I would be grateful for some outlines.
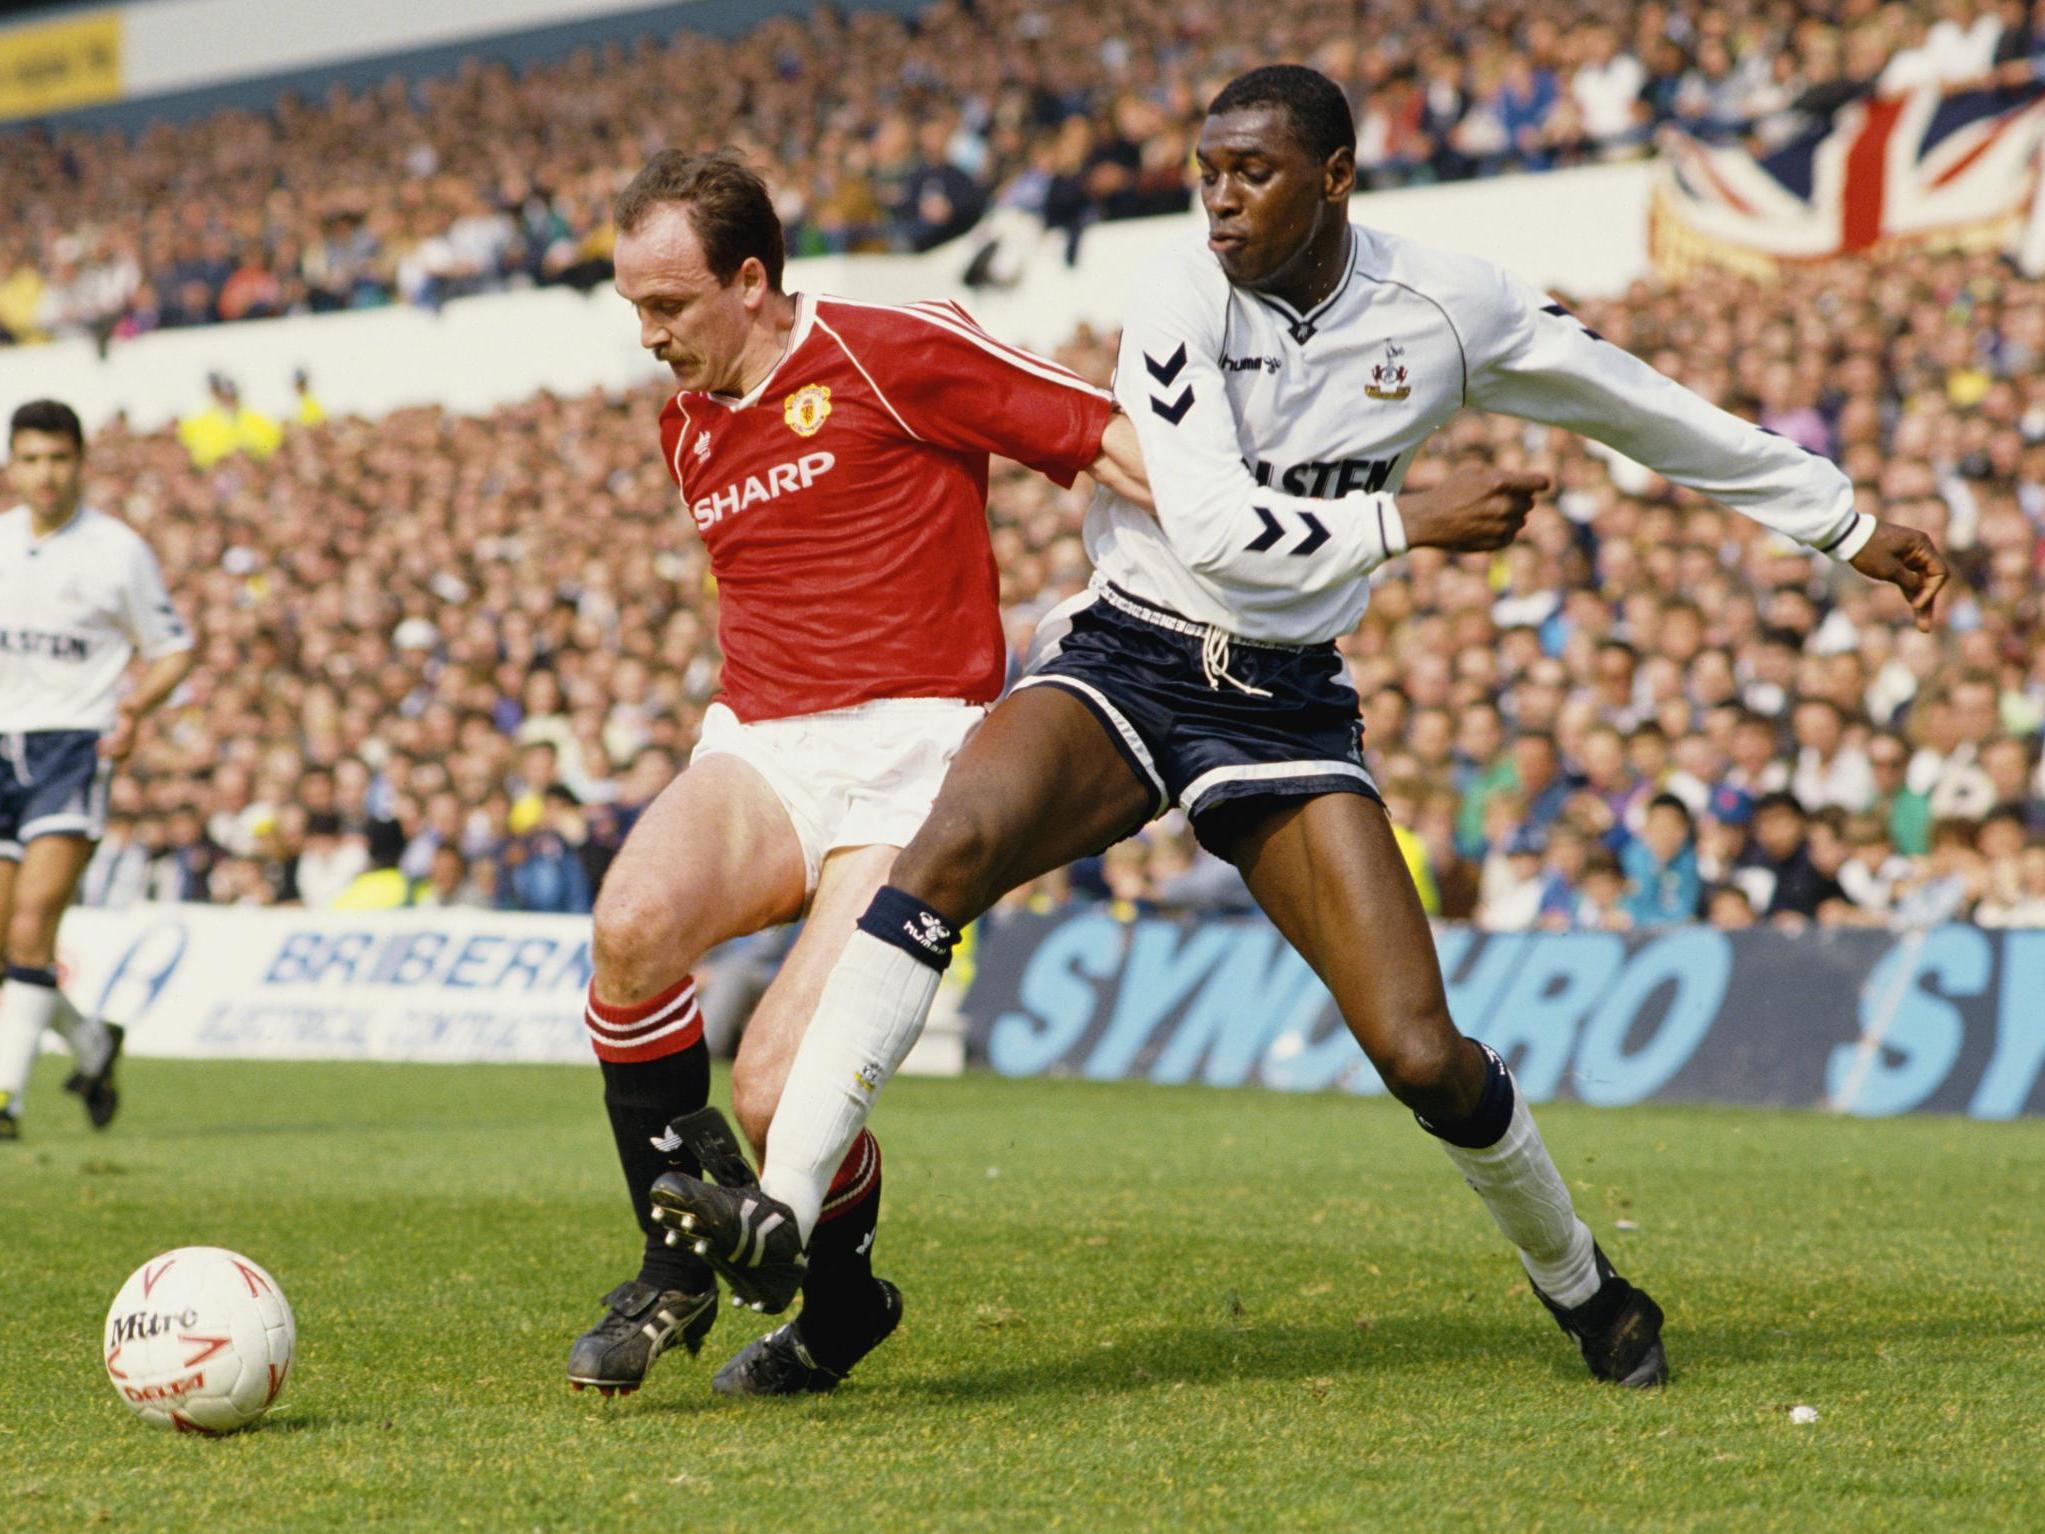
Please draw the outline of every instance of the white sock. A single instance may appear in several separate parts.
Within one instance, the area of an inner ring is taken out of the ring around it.
[[[1573,1307],[1586,1301],[1599,1290],[1591,1231],[1575,1213],[1569,1193],[1515,1084],[1513,1112],[1505,1133],[1491,1146],[1473,1150],[1443,1142],[1445,1151],[1490,1211],[1502,1233],[1519,1249],[1522,1262],[1533,1283],[1560,1306]]]
[[[829,976],[785,1084],[769,1132],[761,1189],[793,1210],[806,1246],[831,1182],[866,1121],[880,1089],[899,1066],[922,1031],[942,978],[941,970],[895,945],[857,929]]]
[[[0,990],[0,1108],[18,1114],[42,1031],[56,1010],[58,993],[54,985],[23,979],[19,970],[11,970]]]
[[[112,1048],[112,1038],[101,1019],[84,1015],[60,988],[56,1008],[50,1024],[66,1042],[78,1071],[88,1076],[97,1074],[105,1065]]]

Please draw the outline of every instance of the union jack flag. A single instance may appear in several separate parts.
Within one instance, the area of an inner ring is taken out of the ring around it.
[[[1847,104],[1788,143],[1760,158],[1740,148],[1711,146],[1677,131],[1667,137],[1655,202],[1655,237],[1658,260],[1738,255],[1762,262],[1816,260],[1857,252],[1890,242],[1963,242],[2013,230],[2031,203],[2038,181],[2038,147],[2045,138],[2045,94],[2014,101],[2006,91],[1979,90],[1947,95],[1929,88],[1906,96],[1864,98]]]

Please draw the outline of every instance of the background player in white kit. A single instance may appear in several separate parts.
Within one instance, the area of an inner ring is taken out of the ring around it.
[[[1927,538],[1856,510],[1851,485],[1833,465],[1712,406],[1581,326],[1560,307],[1484,260],[1422,248],[1348,223],[1354,171],[1354,120],[1338,86],[1309,69],[1279,65],[1239,77],[1212,103],[1197,155],[1209,239],[1172,253],[1138,281],[1121,342],[1115,392],[1140,434],[1155,514],[1103,492],[1086,521],[1094,588],[1043,621],[1032,671],[958,755],[926,825],[902,853],[832,973],[783,1092],[793,1133],[776,1132],[758,1190],[744,1206],[712,1187],[684,1190],[697,1249],[764,1309],[783,1304],[825,1181],[921,1027],[958,930],[1013,886],[1117,840],[1176,802],[1206,845],[1237,864],[1259,904],[1322,978],[1387,1088],[1435,1135],[1518,1251],[1535,1288],[1598,1378],[1641,1387],[1666,1379],[1660,1307],[1613,1271],[1577,1213],[1503,1060],[1454,1028],[1429,930],[1362,754],[1358,701],[1332,643],[1363,615],[1371,570],[1411,548],[1494,550],[1515,537],[1544,479],[1468,467],[1431,492],[1393,499],[1414,456],[1438,425],[1465,405],[1508,413],[1586,434],[1810,547],[1900,587],[1926,627],[1946,569]]]
[[[0,515],[0,935],[7,965],[0,993],[0,1139],[18,1139],[23,1095],[42,1030],[54,1026],[70,1046],[76,1068],[65,1085],[82,1098],[94,1127],[104,1127],[119,1104],[113,1074],[121,1031],[72,1008],[56,986],[56,942],[59,923],[103,828],[108,775],[132,748],[138,723],[167,698],[191,669],[193,637],[173,605],[152,552],[132,528],[81,502],[84,452],[82,424],[69,406],[46,400],[22,405],[10,419],[8,476],[22,503]],[[124,694],[121,681],[138,653],[149,664],[135,686]]]

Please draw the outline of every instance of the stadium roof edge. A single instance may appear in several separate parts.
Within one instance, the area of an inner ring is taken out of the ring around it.
[[[0,136],[32,128],[137,131],[153,123],[186,121],[223,109],[266,111],[287,91],[313,97],[337,84],[356,90],[398,74],[414,80],[446,76],[480,54],[522,69],[562,58],[580,48],[695,31],[717,36],[735,36],[771,18],[818,10],[827,0],[666,0],[538,25],[489,30],[431,45],[380,49],[309,66],[267,70],[184,89],[155,92],[0,122]],[[111,7],[88,0],[50,0],[33,8],[0,12],[0,40],[23,26],[107,14]],[[841,11],[879,10],[908,15],[926,9],[932,0],[829,0]],[[126,0],[119,12],[148,11],[169,0]]]

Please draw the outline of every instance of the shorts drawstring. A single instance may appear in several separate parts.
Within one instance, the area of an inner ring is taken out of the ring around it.
[[[1152,625],[1201,640],[1203,673],[1210,688],[1217,691],[1224,680],[1245,695],[1268,698],[1274,695],[1267,690],[1249,685],[1232,675],[1228,670],[1234,645],[1239,642],[1254,648],[1290,653],[1302,653],[1306,647],[1251,640],[1238,640],[1226,630],[1210,625],[1196,623],[1173,613],[1158,611],[1134,599],[1097,573],[1089,584],[1110,606]]]
[[[1202,655],[1203,671],[1210,689],[1218,690],[1221,681],[1225,680],[1240,691],[1248,695],[1267,698],[1273,696],[1268,690],[1248,685],[1232,675],[1228,669],[1231,657],[1231,637],[1226,631],[1209,625],[1204,629]]]

